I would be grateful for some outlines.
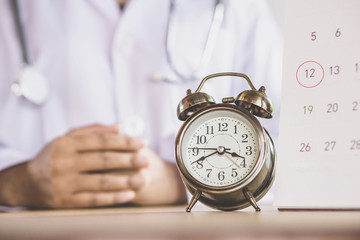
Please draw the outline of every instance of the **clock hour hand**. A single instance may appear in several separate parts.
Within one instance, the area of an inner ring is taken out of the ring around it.
[[[225,153],[227,153],[231,155],[233,157],[238,157],[242,159],[245,159],[245,157],[241,156],[235,152],[230,152],[225,150]]]
[[[196,163],[200,161],[204,161],[206,158],[211,156],[219,152],[216,151],[212,153],[205,156],[203,156],[197,160],[194,161],[190,164]]]

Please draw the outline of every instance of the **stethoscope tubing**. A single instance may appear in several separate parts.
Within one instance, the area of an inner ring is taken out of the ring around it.
[[[172,19],[174,14],[176,4],[176,0],[170,0],[170,5],[167,23],[166,30],[165,49],[166,53],[166,57],[167,63],[172,72],[180,79],[181,79],[181,83],[195,81],[200,79],[199,75],[207,64],[208,64],[211,58],[213,51],[215,47],[217,36],[219,35],[220,29],[224,19],[225,11],[224,0],[216,0],[210,25],[205,44],[199,61],[197,65],[189,74],[185,74],[181,73],[174,62],[172,57],[171,50],[169,33],[173,21]],[[167,78],[163,78],[163,82],[176,83]]]
[[[165,37],[166,35],[165,44],[166,60],[168,65],[170,69],[174,74],[180,81],[175,81],[174,79],[170,79],[166,77],[162,77],[161,81],[167,83],[182,83],[196,81],[202,78],[198,75],[200,75],[202,71],[209,62],[216,44],[216,40],[218,35],[219,35],[220,29],[224,19],[225,9],[223,0],[216,0],[211,21],[201,56],[196,67],[188,74],[181,73],[181,72],[176,65],[173,60],[170,47],[170,39],[169,34],[171,26],[173,22],[173,17],[176,5],[176,0],[170,0],[170,6],[167,24]],[[29,57],[27,44],[25,32],[25,29],[21,20],[21,13],[19,5],[18,0],[10,0],[11,9],[12,11],[15,25],[16,33],[21,51],[22,61],[25,66],[31,66],[31,62]]]
[[[17,79],[11,84],[10,89],[16,96],[24,98],[30,102],[38,106],[42,105],[48,99],[49,93],[49,84],[46,78],[34,67],[32,65],[28,52],[25,30],[24,26],[21,20],[21,11],[18,0],[9,0],[14,22],[17,37],[19,45],[21,51],[22,65],[17,75]]]
[[[17,0],[10,0],[11,8],[12,9],[16,32],[19,43],[21,50],[23,64],[30,65],[30,63],[27,46],[26,42],[26,38],[24,28],[21,21],[19,5]]]

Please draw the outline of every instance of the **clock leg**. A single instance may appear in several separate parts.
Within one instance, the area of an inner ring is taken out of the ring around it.
[[[260,211],[261,211],[261,210],[257,204],[255,199],[250,191],[245,187],[243,190],[243,192],[246,198],[249,202],[254,208],[257,212]]]
[[[189,204],[186,209],[186,212],[191,212],[191,210],[200,197],[201,196],[201,192],[196,191],[193,196]]]

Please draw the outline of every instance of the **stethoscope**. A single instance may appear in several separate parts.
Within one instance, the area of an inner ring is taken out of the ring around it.
[[[174,62],[171,51],[174,47],[174,41],[175,37],[171,36],[170,32],[174,21],[173,20],[174,13],[176,6],[176,0],[170,0],[170,7],[166,30],[166,35],[165,48],[167,65],[168,65],[175,78],[166,76],[163,74],[154,74],[153,79],[155,81],[160,81],[168,83],[181,83],[193,81],[201,79],[200,75],[208,64],[212,56],[216,41],[218,35],[224,18],[225,7],[224,6],[224,0],[216,0],[209,29],[202,53],[197,65],[192,71],[186,74],[181,72]],[[48,81],[46,79],[31,63],[29,58],[24,27],[23,27],[20,15],[19,5],[17,0],[10,0],[13,15],[15,24],[17,37],[19,41],[22,57],[23,65],[19,73],[16,81],[11,85],[11,89],[15,95],[23,97],[33,104],[41,105],[48,99],[50,90]]]
[[[16,81],[11,84],[11,89],[13,93],[17,96],[22,96],[30,102],[34,104],[39,105],[43,104],[47,99],[49,95],[49,86],[48,82],[42,74],[32,65],[28,54],[25,35],[23,27],[21,20],[18,2],[17,0],[11,0],[10,2],[14,19],[15,24],[16,32],[18,38],[21,51],[23,64],[18,74]]]
[[[216,0],[210,25],[205,43],[203,47],[202,53],[197,65],[187,74],[182,73],[173,61],[173,57],[171,53],[171,49],[173,49],[175,44],[173,40],[177,38],[171,36],[170,32],[174,21],[173,22],[174,13],[176,6],[176,0],[170,0],[170,8],[167,21],[165,47],[167,64],[172,72],[177,78],[171,78],[164,76],[160,74],[154,74],[154,80],[162,81],[169,83],[181,83],[195,81],[199,81],[204,76],[202,76],[206,66],[208,65],[211,59],[216,43],[217,36],[218,36],[224,19],[225,11],[224,0]]]

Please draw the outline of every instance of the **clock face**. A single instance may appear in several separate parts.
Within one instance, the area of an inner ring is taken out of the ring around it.
[[[259,141],[258,134],[254,126],[250,122],[247,117],[233,110],[215,109],[203,114],[191,122],[185,130],[180,145],[180,150],[181,158],[186,169],[191,176],[201,183],[213,187],[223,187],[232,185],[237,183],[244,179],[253,169],[258,161],[259,153]]]

